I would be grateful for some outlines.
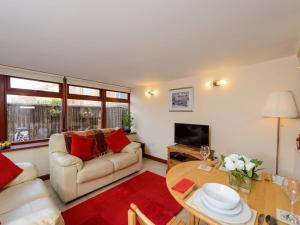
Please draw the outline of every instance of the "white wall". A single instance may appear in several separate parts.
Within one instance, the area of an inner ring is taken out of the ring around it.
[[[294,93],[298,106],[300,106],[300,71],[297,67],[297,61],[295,57],[290,57],[233,69],[221,72],[215,72],[199,74],[199,76],[165,82],[150,86],[137,87],[132,89],[132,109],[135,119],[135,127],[141,140],[146,143],[148,154],[165,159],[167,158],[167,146],[173,144],[174,128],[174,122],[179,122],[211,125],[211,147],[220,154],[241,153],[264,160],[264,167],[269,171],[275,171],[276,133],[276,119],[268,118],[262,118],[261,113],[268,94],[273,91],[284,90],[290,90]],[[283,119],[281,128],[280,161],[280,174],[293,174],[295,147],[295,140],[300,130],[300,119]],[[194,87],[194,112],[169,112],[168,105],[168,92],[170,88]],[[205,82],[213,79],[226,79],[229,83],[223,88],[205,88]],[[151,88],[157,90],[157,95],[150,97],[145,95],[145,91]]]
[[[48,147],[40,147],[42,148],[37,148],[22,150],[3,153],[14,162],[30,162],[37,166],[38,171],[38,175],[40,176],[44,175],[49,174],[49,162]]]

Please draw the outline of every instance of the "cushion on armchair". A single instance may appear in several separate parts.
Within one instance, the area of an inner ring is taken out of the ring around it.
[[[16,165],[9,159],[1,153],[0,154],[0,190],[17,177],[18,175],[22,173],[23,169],[22,169]]]
[[[14,180],[9,183],[6,187],[10,187],[24,182],[32,180],[38,177],[38,172],[36,168],[32,163],[28,162],[23,162],[21,163],[16,163],[16,165],[22,169],[23,169],[22,173],[17,176]]]

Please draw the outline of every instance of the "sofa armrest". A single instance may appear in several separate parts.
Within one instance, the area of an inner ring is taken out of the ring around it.
[[[52,153],[57,152],[68,153],[66,146],[64,134],[60,133],[56,133],[58,134],[52,134],[49,140],[49,152]]]
[[[64,225],[64,221],[59,211],[53,208],[48,208],[46,209],[40,210],[36,212],[17,219],[15,220],[13,220],[5,224],[6,225],[53,225]]]
[[[135,154],[138,150],[139,149],[141,148],[141,144],[136,142],[131,142],[131,143],[124,147],[122,150],[123,154],[124,152],[127,153],[131,153]]]
[[[51,157],[59,166],[64,167],[74,166],[74,164],[79,172],[82,169],[83,165],[83,161],[79,158],[70,154],[65,153],[61,152],[56,152],[51,154]]]
[[[24,182],[32,180],[37,178],[38,174],[38,172],[36,168],[32,163],[27,162],[24,162],[20,163],[16,163],[16,165],[23,169],[22,173],[20,174],[12,181],[5,187],[8,187],[13,186]]]

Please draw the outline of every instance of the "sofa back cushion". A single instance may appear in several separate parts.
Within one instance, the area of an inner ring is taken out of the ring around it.
[[[115,153],[120,153],[123,148],[127,146],[127,145],[131,143],[129,139],[126,136],[122,129],[120,129],[116,131],[109,136],[108,135],[105,139],[106,143],[111,150]]]
[[[93,157],[93,150],[95,142],[94,138],[83,137],[76,134],[72,134],[72,138],[71,153],[69,154],[76,156],[84,161],[91,160]]]
[[[22,169],[16,165],[9,159],[1,153],[0,154],[0,190],[12,181],[20,174],[22,173],[23,169]]]
[[[72,135],[75,134],[79,136],[90,138],[93,138],[95,142],[94,146],[93,147],[93,152],[92,157],[94,158],[99,156],[107,151],[107,146],[104,139],[104,133],[101,131],[103,130],[88,130],[84,131],[71,131],[62,133],[64,134],[66,148],[69,153],[71,152],[72,144]]]
[[[117,131],[117,128],[102,128],[101,131],[103,132],[104,136],[104,137],[108,137],[109,136],[116,131]]]

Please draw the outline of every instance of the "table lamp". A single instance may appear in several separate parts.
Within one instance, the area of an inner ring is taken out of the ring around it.
[[[276,175],[278,175],[279,155],[280,132],[280,119],[283,118],[297,118],[299,115],[296,103],[294,99],[293,95],[291,91],[280,91],[276,92],[272,92],[269,96],[266,103],[262,114],[264,117],[268,117],[277,118],[277,138],[276,159]]]

